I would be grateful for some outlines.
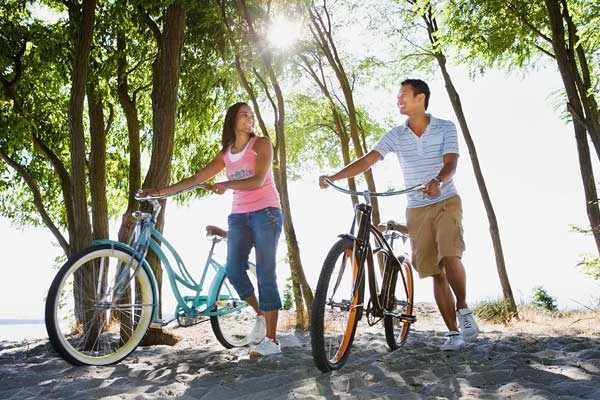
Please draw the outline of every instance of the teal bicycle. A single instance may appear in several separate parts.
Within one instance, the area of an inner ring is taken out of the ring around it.
[[[166,196],[135,197],[137,201],[150,203],[152,212],[134,211],[135,222],[128,243],[111,240],[98,240],[90,247],[69,259],[58,272],[50,286],[45,305],[45,321],[50,343],[65,360],[74,365],[107,365],[116,363],[125,358],[137,348],[149,327],[163,327],[176,320],[179,326],[189,326],[209,320],[217,340],[226,348],[247,346],[255,321],[255,312],[244,300],[239,297],[227,278],[224,266],[214,259],[215,246],[226,238],[226,231],[210,225],[207,230],[212,242],[206,261],[198,279],[189,272],[175,248],[155,227],[161,208],[159,200],[205,186],[201,185]],[[148,261],[148,254],[153,252],[162,265],[164,282],[168,282],[177,303],[172,320],[166,321],[160,320],[161,301],[157,281]],[[254,264],[249,263],[249,276],[256,288]]]

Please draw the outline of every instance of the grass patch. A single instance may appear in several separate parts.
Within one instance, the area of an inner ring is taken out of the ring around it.
[[[509,310],[508,303],[503,300],[496,300],[488,299],[490,300],[485,300],[476,304],[472,307],[472,311],[478,319],[491,323],[507,325],[512,321],[513,317]]]

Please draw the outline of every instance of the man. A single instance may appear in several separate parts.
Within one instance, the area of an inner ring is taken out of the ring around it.
[[[465,248],[462,233],[462,208],[461,201],[452,179],[455,173],[459,154],[456,127],[452,122],[436,118],[426,112],[429,101],[430,93],[427,83],[418,79],[408,79],[402,82],[397,97],[397,103],[400,113],[408,117],[404,124],[393,128],[384,135],[370,152],[346,166],[333,175],[319,177],[319,183],[322,188],[327,187],[326,178],[332,181],[352,177],[365,171],[390,153],[396,153],[404,176],[404,184],[408,186],[426,183],[423,192],[408,193],[407,225],[411,240],[413,263],[421,278],[432,276],[434,296],[439,310],[448,329],[445,342],[441,348],[447,351],[460,350],[465,344],[465,339],[474,339],[480,331],[466,301],[466,274],[461,258]]]

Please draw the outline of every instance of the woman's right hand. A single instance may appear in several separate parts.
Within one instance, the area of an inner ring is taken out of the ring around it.
[[[151,196],[158,196],[159,194],[159,189],[140,189],[137,194],[138,197],[143,198]]]

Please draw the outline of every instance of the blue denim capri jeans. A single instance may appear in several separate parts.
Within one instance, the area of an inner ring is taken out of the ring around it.
[[[280,309],[282,305],[277,283],[276,268],[276,255],[279,238],[282,230],[283,216],[279,208],[268,207],[257,211],[247,213],[231,214],[228,217],[227,254],[226,263],[226,270],[230,281],[242,299],[246,299],[254,294],[254,288],[247,275],[249,254],[254,246],[256,259],[256,270],[258,285],[258,296],[259,306],[262,311],[274,311]]]

